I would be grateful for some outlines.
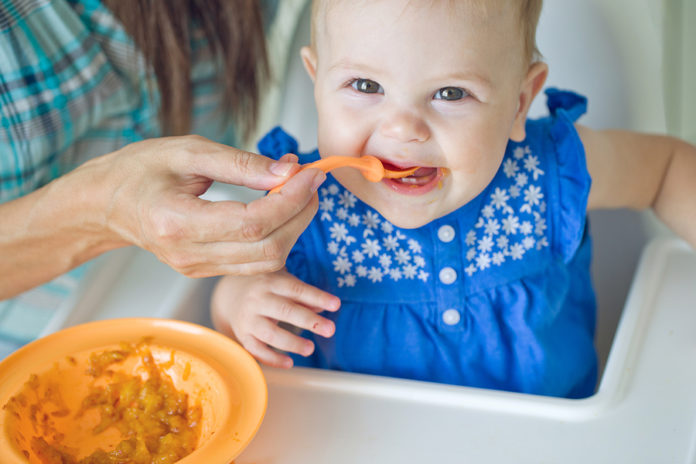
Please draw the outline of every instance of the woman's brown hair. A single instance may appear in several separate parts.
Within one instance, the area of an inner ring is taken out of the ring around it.
[[[241,136],[246,137],[253,129],[257,115],[260,89],[268,77],[269,69],[266,51],[263,17],[259,0],[104,0],[105,4],[121,22],[140,50],[156,78],[161,97],[160,115],[163,135],[176,135],[189,133],[193,107],[193,96],[191,82],[192,59],[191,36],[193,27],[201,28],[218,64],[217,74],[223,90],[222,110],[239,126]]]

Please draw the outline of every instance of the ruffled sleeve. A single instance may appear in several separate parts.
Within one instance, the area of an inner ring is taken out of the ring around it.
[[[572,92],[555,89],[546,89],[547,103],[550,113],[550,137],[555,148],[558,177],[554,187],[557,192],[551,192],[550,204],[552,219],[555,225],[552,237],[553,242],[552,247],[567,262],[573,257],[584,236],[587,212],[587,202],[591,183],[591,179],[587,169],[584,146],[574,126],[574,122],[587,111],[587,98]]]
[[[258,144],[258,149],[261,154],[276,160],[288,153],[298,154],[298,143],[294,138],[285,132],[280,126],[274,128],[261,139]]]

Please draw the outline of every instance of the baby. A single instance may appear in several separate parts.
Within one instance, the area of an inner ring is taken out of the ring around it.
[[[375,155],[390,169],[418,168],[412,176],[371,183],[352,167],[335,170],[319,191],[319,212],[287,258],[287,270],[260,276],[223,278],[213,296],[213,321],[217,329],[235,337],[262,363],[283,367],[299,365],[572,398],[592,395],[598,371],[594,347],[595,301],[590,274],[591,243],[586,222],[587,209],[617,207],[652,208],[664,222],[694,245],[696,240],[696,192],[696,147],[672,138],[619,131],[595,131],[574,123],[586,109],[586,100],[575,93],[547,90],[549,117],[527,120],[529,106],[542,88],[549,70],[536,53],[535,32],[542,0],[318,0],[313,5],[312,45],[301,50],[303,62],[314,84],[318,118],[318,151],[304,158],[302,162],[335,155]],[[274,157],[297,152],[297,142],[278,128],[259,143],[261,153]]]

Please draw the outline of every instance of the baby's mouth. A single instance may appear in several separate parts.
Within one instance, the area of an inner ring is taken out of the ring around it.
[[[390,179],[391,182],[402,184],[415,187],[425,185],[432,181],[438,174],[438,168],[430,167],[419,167],[414,173],[408,176],[400,178]],[[396,166],[383,160],[383,164],[386,169],[396,171],[409,169],[415,166],[406,167],[402,166]]]

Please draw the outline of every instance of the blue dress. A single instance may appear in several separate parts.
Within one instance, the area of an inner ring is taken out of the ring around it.
[[[319,191],[320,210],[298,241],[287,261],[287,270],[302,280],[338,296],[343,304],[337,313],[322,313],[336,323],[336,334],[329,339],[306,332],[302,335],[316,342],[316,351],[308,358],[293,356],[297,365],[570,398],[586,397],[593,393],[597,376],[597,362],[593,343],[595,323],[595,298],[590,276],[591,243],[586,221],[586,207],[591,180],[586,167],[584,149],[572,123],[587,109],[585,97],[551,88],[546,91],[550,116],[526,122],[527,138],[522,143],[509,142],[500,170],[485,190],[465,206],[418,229],[398,229],[340,185],[330,174]],[[297,153],[297,141],[277,127],[259,142],[259,152],[277,159],[287,152]],[[318,158],[318,152],[300,156],[300,162],[311,162]]]

